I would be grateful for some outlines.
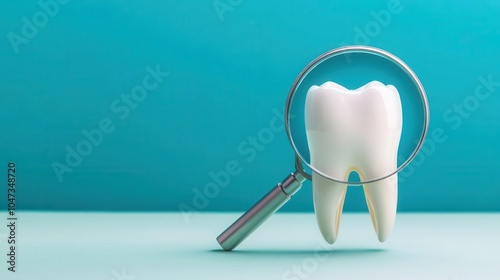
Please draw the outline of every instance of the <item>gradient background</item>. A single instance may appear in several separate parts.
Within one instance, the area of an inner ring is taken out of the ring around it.
[[[500,2],[492,0],[475,3],[468,1],[400,1],[398,11],[384,27],[377,23],[373,14],[386,9],[392,1],[272,1],[224,1],[227,11],[218,14],[213,1],[115,1],[70,1],[59,8],[27,43],[19,45],[17,54],[9,40],[8,33],[22,34],[23,16],[31,21],[36,13],[43,10],[36,1],[0,3],[0,161],[5,173],[9,160],[17,163],[19,209],[46,210],[161,210],[232,211],[244,211],[293,169],[293,154],[284,131],[276,132],[260,151],[242,153],[248,147],[248,137],[259,136],[282,111],[288,90],[297,75],[307,63],[321,53],[344,44],[365,44],[386,49],[406,61],[419,76],[426,88],[431,107],[431,134],[436,129],[441,132],[440,143],[420,158],[420,165],[411,165],[400,185],[399,211],[500,211],[500,187],[495,177],[500,167],[498,142],[500,138],[500,87],[492,88],[490,97],[474,105],[474,94],[482,77],[500,81]],[[52,167],[53,162],[65,163],[66,146],[74,147],[85,138],[81,131],[96,129],[103,118],[110,118],[115,126],[81,163],[59,181]],[[147,75],[146,66],[156,67],[171,74],[122,121],[110,108],[113,101],[130,92]],[[241,167],[239,174],[231,177],[229,185],[196,207],[193,200],[197,191],[214,181],[209,173],[226,169],[226,164],[235,162]],[[287,211],[313,211],[310,182],[283,209]],[[366,211],[366,205],[361,188],[350,188],[344,209],[354,211]],[[462,115],[448,111],[465,102],[473,109]],[[380,27],[364,37],[358,34],[375,23]],[[5,198],[0,205],[6,207]]]

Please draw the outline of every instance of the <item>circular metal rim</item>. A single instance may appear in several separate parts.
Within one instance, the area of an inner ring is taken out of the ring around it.
[[[286,101],[284,115],[287,136],[296,155],[296,166],[298,171],[308,179],[313,177],[304,170],[302,164],[304,164],[316,173],[328,179],[342,184],[361,185],[376,182],[391,177],[406,167],[416,156],[422,147],[428,132],[429,122],[430,117],[429,106],[425,90],[418,77],[409,66],[396,56],[384,50],[373,47],[360,45],[340,47],[329,51],[319,56],[312,61],[303,69],[294,82],[290,90]],[[423,107],[424,113],[424,122],[420,139],[415,149],[408,159],[392,173],[378,178],[357,182],[352,182],[340,180],[329,176],[318,170],[302,158],[292,138],[289,123],[289,112],[292,100],[299,85],[312,70],[325,61],[331,58],[350,53],[361,53],[375,55],[386,59],[400,67],[411,79],[419,92]]]

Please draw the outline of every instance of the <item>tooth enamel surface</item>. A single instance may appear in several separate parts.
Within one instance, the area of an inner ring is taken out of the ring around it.
[[[349,90],[333,82],[327,82],[320,86],[312,86],[307,93],[305,112],[307,136],[311,158],[311,163],[315,168],[332,177],[347,181],[349,174],[353,171],[357,172],[362,180],[373,179],[392,173],[397,167],[397,154],[402,128],[402,110],[399,94],[395,87],[391,85],[386,86],[378,81],[373,81],[355,90]],[[347,186],[327,179],[313,172],[312,177],[314,205],[318,224],[321,232],[326,241],[332,244],[337,239],[341,215]],[[380,242],[384,242],[392,230],[394,224],[397,206],[397,174],[386,179],[372,183],[363,186],[368,207],[374,227]]]

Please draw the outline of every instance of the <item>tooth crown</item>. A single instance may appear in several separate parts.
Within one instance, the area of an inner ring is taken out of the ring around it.
[[[314,86],[309,89],[306,99],[306,129],[312,165],[324,173],[346,182],[351,171],[356,171],[363,180],[378,178],[393,172],[397,166],[397,153],[402,127],[402,112],[399,94],[395,87],[391,85],[386,86],[379,82],[374,81],[354,90],[349,90],[333,82],[327,82],[320,86]],[[324,178],[313,172],[313,193],[316,213],[318,224],[323,235],[329,243],[333,243],[337,238],[340,219],[347,186]],[[394,222],[397,205],[397,175],[374,183],[364,185],[365,195],[375,229],[380,241],[384,241],[392,229]]]
[[[341,128],[346,129],[352,133],[356,133],[358,127],[375,131],[379,129],[389,129],[400,130],[402,125],[402,115],[399,94],[394,86],[390,85],[386,86],[379,82],[374,81],[354,90],[349,90],[333,82],[327,82],[320,86],[313,86],[309,89],[306,100],[306,108],[314,110],[315,114],[306,114],[307,130],[322,131],[332,133],[337,128]],[[343,122],[347,118],[351,122]],[[393,110],[398,106],[400,110]],[[370,123],[370,127],[365,125]]]

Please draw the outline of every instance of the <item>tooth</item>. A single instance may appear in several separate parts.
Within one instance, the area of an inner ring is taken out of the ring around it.
[[[355,90],[349,90],[333,82],[327,82],[320,86],[312,86],[307,93],[305,112],[307,136],[311,158],[312,165],[320,171],[332,177],[347,181],[350,173],[356,171],[362,180],[373,179],[387,175],[393,172],[397,166],[397,154],[402,128],[402,112],[401,103],[397,89],[391,85],[386,86],[379,82],[373,81]],[[325,240],[331,244],[337,239],[341,214],[347,189],[346,185],[329,180],[320,175],[313,172],[312,180],[314,204],[318,225]],[[394,224],[397,206],[397,174],[383,180],[367,184],[363,186],[370,215],[377,235],[380,242],[385,241],[392,230]]]

